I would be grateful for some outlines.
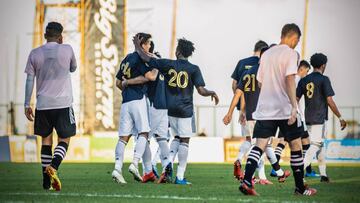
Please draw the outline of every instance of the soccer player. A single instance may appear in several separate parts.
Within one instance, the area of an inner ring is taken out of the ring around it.
[[[261,40],[255,43],[253,56],[243,59],[238,62],[234,71],[231,76],[233,80],[232,81],[232,89],[234,94],[236,93],[237,87],[242,75],[244,71],[251,69],[254,66],[258,66],[259,62],[260,53],[262,49],[268,47],[267,43]],[[234,163],[234,177],[239,180],[243,178],[243,174],[241,168],[241,161],[244,157],[249,151],[251,146],[251,133],[245,125],[242,125],[241,128],[242,132],[242,136],[245,136],[246,140],[242,143],[239,149],[239,152],[236,160]],[[237,104],[237,109],[239,110],[244,107],[240,105],[245,105],[244,97],[242,96],[241,95]],[[249,124],[252,122],[248,123]]]
[[[190,137],[195,133],[195,127],[193,121],[194,108],[193,105],[193,92],[195,87],[200,95],[207,97],[208,96],[215,100],[215,104],[218,104],[218,97],[214,91],[210,91],[205,88],[205,84],[199,67],[189,62],[188,59],[192,54],[195,49],[193,43],[185,39],[179,39],[176,51],[177,60],[163,59],[156,59],[148,55],[140,46],[138,36],[135,36],[134,43],[137,51],[143,60],[146,61],[149,66],[155,68],[163,74],[167,84],[166,88],[168,112],[170,125],[175,137],[170,146],[170,159],[171,161],[177,152],[179,162],[176,175],[175,184],[185,185],[190,184],[184,176],[187,164],[188,150]],[[158,74],[154,73],[154,77]]]
[[[151,165],[151,153],[149,149],[148,137],[150,129],[148,115],[146,98],[147,84],[128,85],[125,89],[123,81],[127,79],[135,78],[139,76],[143,76],[147,71],[147,67],[141,59],[138,53],[134,52],[127,55],[120,64],[120,69],[116,76],[116,84],[122,91],[122,95],[123,99],[120,113],[119,134],[119,139],[115,151],[115,168],[112,173],[113,180],[119,183],[126,183],[122,175],[122,169],[125,147],[132,135],[137,135],[133,160],[129,167],[129,171],[133,176],[136,181],[143,181],[138,169],[138,163],[142,157],[145,165]],[[142,36],[141,47],[149,52],[151,45],[151,35],[146,33],[138,33]],[[150,156],[143,157],[144,154],[148,155],[149,152]]]
[[[279,45],[273,47],[264,53],[260,61],[260,66],[258,71],[257,78],[261,89],[256,109],[252,116],[256,121],[254,129],[253,138],[256,138],[256,144],[250,151],[245,169],[245,175],[243,183],[240,185],[239,190],[246,195],[257,195],[254,187],[252,183],[252,177],[257,167],[260,158],[267,145],[270,138],[274,136],[278,128],[284,133],[285,138],[289,143],[291,151],[291,167],[293,171],[293,175],[295,180],[295,194],[304,195],[313,195],[317,193],[315,189],[305,187],[303,180],[303,173],[304,167],[301,147],[301,136],[304,130],[301,121],[296,114],[298,110],[295,91],[296,91],[295,77],[298,68],[297,64],[298,58],[295,48],[299,41],[301,34],[299,27],[295,24],[287,24],[282,28],[281,37],[281,41]]]
[[[304,112],[304,108],[303,99],[301,103],[301,101],[299,101],[299,109],[302,121],[303,121],[304,125],[304,130],[305,130],[301,140],[302,140],[303,157],[305,157],[305,152],[309,149],[310,145],[310,141],[309,136],[305,123],[305,117],[303,113]],[[298,84],[300,80],[301,79],[305,77],[308,73],[310,69],[310,65],[306,60],[302,60],[299,64],[297,74],[295,77],[296,84]],[[280,130],[278,136],[279,140],[275,152],[277,160],[280,162],[282,152],[285,147],[286,143],[283,133],[282,134]],[[318,177],[319,175],[315,173],[314,169],[313,171],[311,165],[309,165],[306,169],[305,177]],[[273,169],[270,175],[274,177],[276,177],[276,173]]]
[[[310,147],[305,155],[304,162],[305,167],[309,166],[316,154],[319,164],[319,169],[321,178],[321,182],[330,182],[326,172],[325,153],[324,140],[326,139],[327,133],[328,106],[339,119],[341,128],[342,131],[347,126],[346,122],[342,117],[332,97],[335,95],[329,78],[323,75],[326,68],[327,58],[323,53],[316,53],[311,57],[310,62],[314,69],[312,73],[300,80],[297,90],[297,98],[300,99],[304,94],[305,100],[305,120],[309,130],[311,144]]]
[[[29,121],[34,121],[34,113],[30,103],[35,77],[36,79],[36,100],[37,98],[35,113],[34,134],[42,137],[41,157],[43,180],[43,188],[47,190],[54,189],[58,191],[62,188],[61,182],[57,175],[57,172],[62,161],[65,157],[71,137],[76,134],[76,126],[74,114],[72,106],[73,99],[70,73],[75,71],[77,67],[75,56],[72,47],[66,44],[62,44],[63,40],[62,35],[63,28],[61,24],[56,22],[49,22],[46,28],[45,37],[48,43],[32,50],[29,56],[25,70],[27,75],[25,91],[25,115]],[[52,143],[53,138],[52,134],[54,127],[58,136],[58,143],[54,151],[52,155]]]
[[[255,111],[258,100],[260,90],[256,77],[258,70],[260,64],[256,64],[250,69],[246,70],[242,75],[228,111],[223,120],[224,124],[227,125],[231,122],[233,112],[241,96],[244,95],[245,101],[241,107],[246,107],[241,109],[241,114],[240,118],[241,124],[249,130],[250,136],[253,134],[253,129],[255,124],[255,120],[253,119],[252,114]],[[284,172],[280,167],[279,163],[278,163],[273,149],[271,144],[267,144],[265,151],[273,167],[279,174],[279,175],[283,176]],[[265,173],[265,161],[263,155],[259,165],[259,184],[272,184],[272,181],[267,180]],[[237,174],[240,174],[239,180],[243,180],[243,173],[240,168],[238,172],[237,170]],[[268,48],[266,47],[261,50],[260,57]],[[290,172],[286,171],[288,177],[290,174]],[[285,179],[282,176],[281,181]]]

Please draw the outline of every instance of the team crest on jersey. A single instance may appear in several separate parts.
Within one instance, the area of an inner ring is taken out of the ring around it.
[[[245,65],[245,69],[251,69],[253,67],[250,65]]]
[[[160,80],[164,80],[164,76],[161,74],[160,73],[159,78]]]

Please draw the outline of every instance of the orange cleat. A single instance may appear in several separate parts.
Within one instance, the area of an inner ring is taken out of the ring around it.
[[[153,172],[149,172],[151,173],[145,174],[142,178],[142,183],[153,182],[156,180],[156,177],[154,173]]]
[[[258,196],[258,193],[256,192],[254,187],[250,187],[248,186],[244,183],[242,183],[239,187],[239,189],[243,194],[251,196]]]
[[[281,183],[285,182],[286,178],[288,178],[291,174],[292,173],[288,170],[286,170],[285,169],[284,174],[283,176],[279,176],[278,179],[279,183]]]
[[[242,170],[241,169],[241,164],[239,160],[236,160],[234,163],[234,177],[238,180],[240,181],[244,179],[244,174]]]

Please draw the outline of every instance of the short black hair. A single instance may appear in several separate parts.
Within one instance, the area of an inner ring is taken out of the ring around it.
[[[138,37],[141,39],[140,44],[141,45],[143,45],[148,39],[152,38],[151,34],[145,33],[144,33],[140,32],[142,33],[137,33]]]
[[[327,63],[327,56],[321,53],[315,53],[315,54],[311,56],[310,61],[311,65],[315,68],[319,68],[323,65]]]
[[[257,41],[254,47],[254,52],[256,52],[260,51],[264,48],[268,47],[268,44],[264,41],[261,40]]]
[[[47,38],[54,38],[58,37],[62,34],[63,30],[63,26],[60,23],[56,22],[49,22],[47,26],[46,25],[46,29],[45,34]]]
[[[186,38],[180,38],[182,39],[178,39],[177,51],[181,53],[180,54],[186,58],[192,55],[195,49],[194,44],[194,43],[190,41],[185,39]]]
[[[299,37],[301,36],[301,32],[299,27],[294,23],[289,23],[291,24],[287,24],[283,26],[281,33],[281,37],[285,37],[290,34],[294,34],[294,33],[298,35]]]
[[[154,53],[154,51],[155,45],[153,41],[150,42],[150,47],[149,51],[150,53]]]
[[[263,47],[260,51],[260,58],[263,54],[263,53],[269,49],[269,47]]]
[[[310,69],[310,64],[305,60],[301,60],[298,67],[299,68],[303,66],[304,66],[309,69]]]

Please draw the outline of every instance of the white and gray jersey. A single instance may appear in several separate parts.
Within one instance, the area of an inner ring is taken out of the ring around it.
[[[38,48],[32,50],[29,56],[25,71],[28,75],[35,76],[36,80],[36,109],[40,110],[65,108],[71,106],[73,101],[72,88],[70,73],[75,71],[77,67],[74,53],[72,47],[69,45],[63,44],[59,44],[55,42],[50,42]]]

